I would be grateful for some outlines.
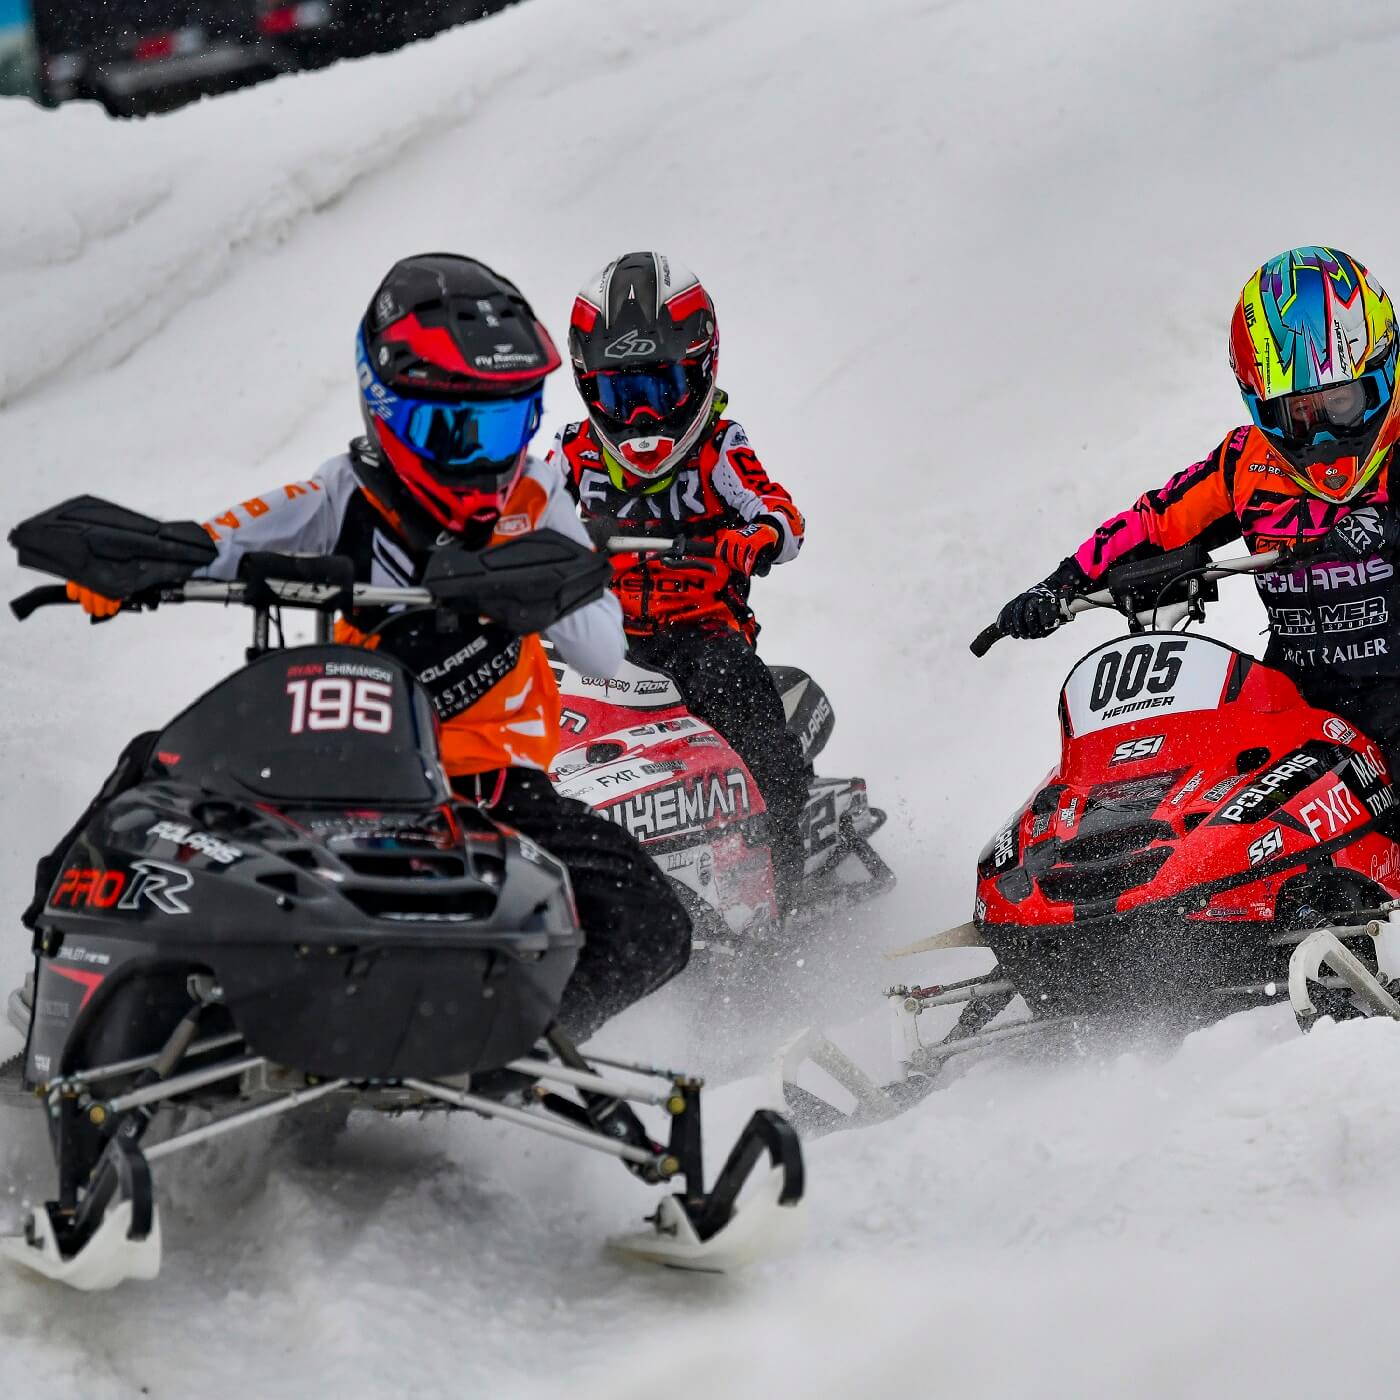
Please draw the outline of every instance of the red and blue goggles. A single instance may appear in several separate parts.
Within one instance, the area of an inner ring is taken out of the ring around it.
[[[598,371],[582,380],[580,387],[590,408],[615,423],[625,426],[651,418],[664,424],[686,406],[698,389],[703,390],[703,378],[698,365],[692,362],[675,362],[670,364],[640,369]]]

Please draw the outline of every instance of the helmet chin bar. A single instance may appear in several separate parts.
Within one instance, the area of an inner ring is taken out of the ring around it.
[[[709,423],[715,400],[716,388],[712,385],[703,405],[688,429],[675,443],[671,450],[656,465],[642,466],[633,462],[621,443],[603,426],[599,416],[589,411],[590,423],[602,446],[626,472],[642,481],[655,482],[676,468],[691,452]],[[666,435],[659,433],[654,436],[657,441],[664,441]]]
[[[403,446],[384,425],[375,422],[375,435],[395,478],[433,527],[453,536],[484,532],[495,526],[520,479],[528,454],[528,444],[520,450],[514,469],[500,476],[495,490],[460,490],[435,479],[425,465],[408,449]]]
[[[1345,504],[1357,496],[1374,478],[1400,436],[1400,418],[1397,414],[1397,399],[1393,397],[1385,415],[1357,440],[1327,444],[1338,449],[1330,459],[1317,453],[1308,463],[1298,463],[1279,443],[1275,445],[1292,478],[1310,494],[1336,504]],[[1334,485],[1328,482],[1329,472],[1339,478]],[[1355,464],[1348,471],[1345,463]]]

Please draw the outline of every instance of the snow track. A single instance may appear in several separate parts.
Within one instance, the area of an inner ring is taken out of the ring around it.
[[[1394,23],[1373,0],[1337,0],[1324,27],[1303,0],[1183,0],[1178,4],[773,0],[534,0],[399,55],[295,77],[137,125],[1,102],[0,437],[6,451],[6,523],[84,489],[168,516],[200,515],[312,469],[357,430],[350,344],[364,298],[394,257],[439,246],[473,252],[516,276],[561,341],[574,288],[611,255],[657,245],[695,266],[715,292],[723,328],[722,381],[764,460],[810,514],[808,548],[757,591],[767,656],[810,666],[831,693],[839,724],[823,766],[862,772],[893,819],[882,840],[902,887],[725,1019],[695,1013],[684,982],[607,1030],[610,1045],[733,1077],[707,1111],[717,1147],[770,1090],[759,1071],[785,1033],[873,1009],[886,981],[952,975],[936,958],[884,965],[878,951],[966,917],[976,848],[1051,762],[1061,673],[1110,625],[1098,618],[1036,648],[1005,643],[977,664],[965,644],[1011,592],[1043,574],[1103,516],[1211,448],[1242,415],[1225,359],[1227,313],[1250,268],[1293,242],[1334,241],[1399,280],[1385,102],[1400,54]],[[169,1250],[160,1281],[89,1299],[0,1275],[0,1393],[59,1397],[401,1395],[746,1397],[764,1395],[1304,1396],[1390,1390],[1388,1260],[1400,1223],[1390,1187],[1400,1163],[1400,1026],[1345,1026],[1300,1039],[1284,1009],[1240,1015],[1175,1047],[1120,1046],[1059,1064],[981,1063],[899,1122],[812,1146],[809,1243],[797,1258],[722,1282],[646,1272],[606,1259],[597,1244],[652,1204],[615,1166],[475,1122],[354,1123],[320,1171],[272,1138],[163,1170]],[[63,829],[133,731],[159,723],[236,660],[244,639],[232,620],[210,612],[89,627],[54,613],[5,631],[2,876],[17,912],[36,857]],[[41,1120],[0,1115],[0,1162],[43,1191]],[[1261,615],[1242,598],[1220,611],[1226,638],[1249,646]],[[0,986],[22,975],[27,941],[16,927],[0,947]],[[1381,107],[1359,138],[1315,113]],[[562,378],[548,399],[556,423],[575,406]],[[31,583],[0,562],[7,595]]]

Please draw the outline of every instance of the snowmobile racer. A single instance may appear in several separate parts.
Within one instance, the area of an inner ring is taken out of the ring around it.
[[[802,746],[786,725],[783,703],[771,674],[754,649],[759,626],[748,604],[751,578],[796,557],[804,540],[804,519],[786,490],[768,476],[738,422],[726,416],[727,398],[717,387],[718,328],[714,303],[693,272],[658,252],[633,252],[611,262],[579,290],[572,312],[569,346],[575,380],[588,417],[561,430],[551,452],[583,517],[601,534],[677,536],[714,543],[714,558],[634,553],[614,556],[614,593],[621,603],[631,659],[670,673],[690,711],[724,735],[752,773],[774,818],[774,867],[780,911],[790,912],[802,879],[804,854],[798,825],[809,794]]]
[[[239,503],[204,525],[218,552],[199,577],[235,580],[245,557],[261,552],[349,556],[358,582],[402,587],[418,584],[436,548],[451,544],[478,551],[541,529],[588,542],[557,473],[527,453],[540,421],[544,378],[561,363],[550,337],[514,284],[473,258],[432,253],[396,263],[374,294],[357,333],[357,372],[366,434],[309,479]],[[477,804],[539,843],[566,865],[588,941],[562,1005],[561,1023],[576,1042],[681,971],[689,957],[691,921],[664,876],[629,834],[577,802],[557,797],[545,773],[558,747],[560,701],[540,638],[483,617],[477,628],[442,632],[428,616],[360,608],[336,622],[336,640],[378,647],[406,662],[427,686],[440,720],[443,763],[459,799]],[[607,593],[544,629],[563,659],[593,674],[612,676],[625,654],[618,602]],[[98,801],[137,780],[153,735],[129,747]],[[67,839],[40,866],[30,926],[55,876]],[[96,619],[111,615],[121,604],[72,585],[69,591]]]
[[[1320,1015],[1400,1014],[1400,841],[1392,821],[1397,802],[1392,773],[1372,737],[1306,699],[1289,675],[1208,636],[1175,629],[1204,620],[1220,579],[1298,566],[1310,557],[1266,551],[1213,561],[1200,543],[1107,569],[1103,586],[1066,601],[1067,615],[1111,607],[1128,618],[1128,633],[1095,646],[1072,667],[1059,696],[1060,760],[981,850],[972,919],[887,955],[900,958],[959,948],[986,947],[997,959],[992,970],[962,981],[890,987],[886,993],[897,1079],[882,1086],[819,1030],[808,1031],[783,1053],[783,1074],[789,1106],[813,1132],[858,1125],[900,1113],[936,1089],[950,1060],[1009,1050],[1080,1049],[1097,1025],[1185,1031],[1252,1005],[1270,1005],[1285,987],[1304,1030]],[[980,658],[1005,632],[993,623],[971,645]],[[848,1113],[827,1097],[831,1079],[855,1102]],[[809,1063],[828,1077],[811,1088],[801,1082]]]
[[[1248,280],[1235,307],[1230,332],[1230,360],[1252,422],[1231,431],[1214,451],[1103,524],[1047,577],[1007,603],[997,620],[1001,634],[1021,638],[1045,637],[1067,621],[1066,600],[1092,590],[1112,567],[1200,542],[1210,549],[1242,537],[1253,552],[1308,545],[1327,560],[1259,574],[1256,581],[1269,619],[1270,638],[1264,661],[1294,678],[1310,705],[1338,713],[1378,741],[1394,763],[1400,755],[1400,620],[1400,518],[1389,490],[1400,422],[1394,395],[1398,331],[1392,301],[1369,271],[1348,254],[1326,247],[1303,245],[1269,260]]]
[[[642,1183],[682,1186],[661,1197],[645,1229],[609,1241],[630,1257],[708,1273],[736,1267],[788,1239],[805,1189],[800,1144],[781,1115],[758,1108],[707,1189],[699,1080],[682,1071],[583,1054],[560,1026],[559,1012],[585,940],[566,867],[484,808],[456,800],[443,762],[440,721],[426,683],[386,647],[373,652],[331,637],[335,614],[405,608],[446,635],[474,635],[484,613],[524,638],[606,595],[611,569],[589,544],[543,528],[482,552],[448,544],[435,550],[417,587],[355,583],[352,560],[332,555],[248,554],[240,580],[193,578],[219,551],[198,522],[165,522],[83,495],[19,524],[9,535],[22,567],[80,583],[138,613],[196,602],[250,610],[254,636],[243,661],[159,731],[132,783],[98,803],[70,843],[35,923],[34,967],[6,1009],[26,1048],[0,1066],[0,1103],[28,1104],[45,1118],[56,1172],[55,1197],[25,1209],[20,1232],[0,1235],[0,1258],[80,1290],[156,1277],[163,1252],[154,1165],[177,1152],[320,1103],[323,1135],[355,1110],[395,1116],[468,1111],[619,1160]],[[63,584],[35,588],[10,602],[17,620],[72,599]],[[316,640],[288,647],[279,621],[288,607],[315,615]],[[640,1113],[660,1109],[670,1128],[654,1139]]]

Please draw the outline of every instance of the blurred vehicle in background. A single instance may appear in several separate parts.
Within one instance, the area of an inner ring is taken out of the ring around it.
[[[259,0],[257,21],[260,41],[274,46],[279,71],[323,66],[339,54],[337,11],[339,6],[332,0]]]
[[[98,100],[114,115],[136,115],[169,109],[202,95],[225,91],[283,72],[322,66],[339,57],[386,51],[504,8],[515,0],[0,0],[0,95],[33,95],[50,107],[72,99]]]
[[[32,0],[40,100],[49,106],[74,98],[95,98],[116,115],[131,115],[175,105],[207,92],[223,90],[277,71],[277,46],[262,39],[259,27],[261,4],[250,0]]]
[[[335,0],[334,43],[338,56],[350,56],[387,51],[461,23],[488,15],[505,8],[515,0]]]

